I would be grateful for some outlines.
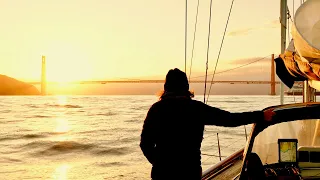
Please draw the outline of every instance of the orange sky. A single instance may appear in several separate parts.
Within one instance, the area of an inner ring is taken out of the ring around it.
[[[25,81],[39,81],[41,72],[41,56],[45,55],[47,59],[47,77],[49,81],[98,80],[104,79],[148,77],[164,77],[168,69],[176,67],[184,69],[184,21],[185,1],[159,0],[90,0],[57,0],[53,1],[33,0],[28,1],[20,0],[0,0],[1,9],[0,14],[0,73]],[[266,1],[248,0],[235,1],[235,3],[217,71],[241,65],[234,60],[262,57],[274,53],[278,55],[280,48],[279,0]],[[213,6],[212,33],[209,66],[209,72],[212,72],[217,55],[230,5],[232,0],[214,0]],[[192,71],[197,73],[204,72],[205,67],[208,26],[209,0],[201,0],[200,4],[197,37]],[[190,63],[192,38],[195,18],[196,0],[189,0],[188,43],[188,66]],[[295,0],[297,8],[300,1]]]

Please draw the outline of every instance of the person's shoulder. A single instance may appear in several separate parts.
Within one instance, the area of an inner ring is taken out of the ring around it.
[[[191,102],[192,104],[197,105],[204,105],[204,103],[200,101],[192,99]]]
[[[152,109],[156,109],[161,106],[162,102],[160,101],[162,100],[158,101],[151,105],[150,110]]]

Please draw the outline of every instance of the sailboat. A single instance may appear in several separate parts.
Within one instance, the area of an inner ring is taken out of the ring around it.
[[[320,0],[309,0],[303,3],[298,9],[294,17],[294,22],[292,30],[293,39],[290,46],[286,49],[285,44],[286,30],[285,26],[287,18],[287,0],[280,0],[281,8],[281,25],[282,23],[281,38],[282,53],[276,60],[277,75],[286,86],[292,87],[295,81],[303,81],[303,103],[287,104],[283,106],[283,85],[280,97],[280,105],[266,108],[267,109],[272,108],[276,114],[270,122],[257,123],[253,125],[250,136],[245,147],[222,161],[203,172],[202,180],[215,179],[238,179],[242,180],[253,179],[320,179],[320,103],[316,102],[315,89],[320,90],[320,10]]]

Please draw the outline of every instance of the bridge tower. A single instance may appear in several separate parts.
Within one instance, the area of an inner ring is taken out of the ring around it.
[[[270,95],[276,95],[276,90],[275,85],[276,87],[275,78],[275,67],[274,58],[274,54],[272,54],[271,63],[271,91]]]
[[[42,56],[42,66],[41,81],[41,95],[46,95],[46,60],[45,56]]]

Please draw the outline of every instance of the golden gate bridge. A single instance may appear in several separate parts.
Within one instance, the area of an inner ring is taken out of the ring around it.
[[[276,95],[275,85],[280,83],[279,81],[275,81],[275,71],[274,60],[274,56],[272,53],[271,58],[271,72],[270,81],[263,81],[255,80],[251,81],[237,80],[219,80],[207,81],[207,82],[203,80],[190,80],[189,83],[198,83],[205,84],[203,83],[214,84],[266,84],[270,84],[270,95]],[[152,80],[131,79],[127,79],[125,80],[98,80],[84,81],[80,81],[68,82],[68,84],[101,84],[120,83],[163,83],[166,81],[164,80]],[[41,84],[41,93],[42,95],[46,95],[46,88],[47,84],[59,84],[59,82],[47,82],[46,79],[46,60],[45,56],[42,56],[42,69],[41,82],[28,82],[31,84],[38,85],[36,84]],[[218,73],[220,73],[225,72],[239,68],[243,67],[248,65],[259,61],[266,58],[267,56],[263,58],[261,58],[253,62],[243,65],[227,70]],[[194,77],[191,79],[197,78],[199,77]],[[201,77],[203,76],[198,76]]]
[[[164,80],[98,80],[96,81],[81,81],[67,82],[70,84],[100,84],[119,83],[163,83],[166,81]],[[221,83],[226,84],[272,84],[273,82],[269,81],[226,81],[228,80],[224,81],[220,80],[222,81],[213,81],[211,82],[207,81],[206,83],[211,84]],[[204,84],[205,82],[206,81],[200,80],[192,80],[188,82],[191,83],[200,83]],[[41,84],[41,82],[30,82],[30,84],[35,84],[33,85],[40,84]],[[47,84],[59,84],[59,82],[47,82]],[[280,84],[279,80],[274,82],[275,84]]]

